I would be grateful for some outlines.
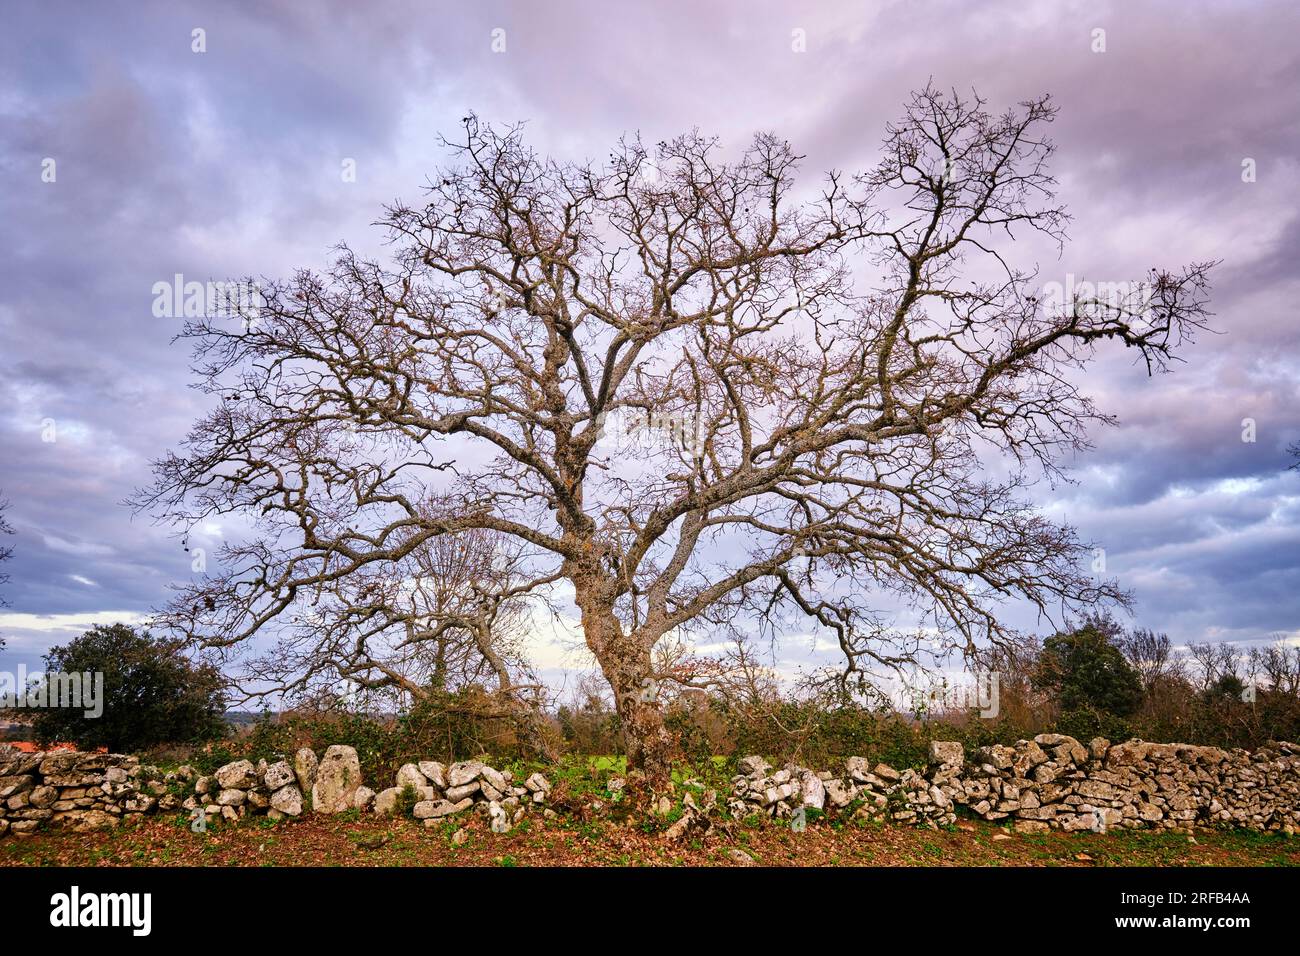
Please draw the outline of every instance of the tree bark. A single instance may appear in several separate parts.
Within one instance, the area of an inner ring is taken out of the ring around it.
[[[602,669],[616,696],[617,708],[626,742],[629,769],[642,771],[651,790],[658,792],[665,789],[670,779],[672,751],[672,740],[665,726],[662,706],[653,680],[649,653],[628,640],[626,646],[609,649],[601,663]]]
[[[594,599],[581,603],[584,636],[614,694],[615,702],[626,744],[628,768],[642,772],[651,791],[663,791],[670,781],[673,741],[665,726],[661,701],[654,679],[650,650],[637,633],[627,634],[610,608],[600,606]]]

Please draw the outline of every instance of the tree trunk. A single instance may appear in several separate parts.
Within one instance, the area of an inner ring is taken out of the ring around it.
[[[652,791],[663,791],[670,780],[672,740],[666,729],[658,688],[653,680],[650,654],[635,637],[624,635],[617,629],[595,654],[613,691],[627,749],[628,766],[630,770],[641,770]]]
[[[560,754],[554,745],[538,710],[527,703],[522,701],[517,704],[518,709],[516,721],[526,748],[532,755],[547,763],[554,764],[559,760]]]
[[[584,558],[566,564],[565,573],[573,583],[585,639],[612,690],[626,745],[628,768],[644,774],[645,784],[653,793],[665,790],[670,781],[673,742],[665,727],[660,696],[654,682],[650,646],[645,636],[635,631],[626,632],[614,609],[619,584],[604,571],[610,560],[588,542]],[[639,789],[632,780],[632,789]]]
[[[642,682],[634,678],[631,685],[634,689],[623,697],[619,712],[628,750],[628,768],[642,771],[651,790],[657,792],[665,790],[670,780],[673,741],[665,727],[662,708],[658,700],[643,700],[638,697],[643,691]]]

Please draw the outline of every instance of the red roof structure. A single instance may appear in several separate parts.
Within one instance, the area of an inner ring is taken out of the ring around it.
[[[13,747],[24,753],[34,753],[44,750],[45,752],[66,751],[76,751],[77,749],[75,745],[71,743],[55,743],[46,748],[42,748],[36,743],[29,741],[9,741],[8,743]]]

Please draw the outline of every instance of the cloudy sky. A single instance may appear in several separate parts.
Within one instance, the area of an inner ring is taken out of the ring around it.
[[[1288,470],[1287,446],[1300,439],[1300,216],[1300,8],[1288,3],[869,3],[645,2],[636,10],[604,3],[241,3],[205,5],[7,3],[0,43],[0,485],[16,530],[0,669],[37,666],[42,653],[95,621],[142,619],[191,568],[179,542],[120,504],[201,411],[174,319],[154,317],[152,286],[160,281],[268,275],[324,265],[336,241],[378,253],[380,234],[370,225],[386,201],[418,198],[425,176],[444,158],[436,139],[470,109],[493,121],[525,120],[535,148],[569,159],[599,159],[622,133],[640,131],[648,143],[694,127],[740,146],[759,130],[775,130],[806,155],[804,171],[866,168],[909,91],[928,82],[982,93],[996,109],[1047,92],[1058,102],[1056,176],[1074,219],[1065,252],[1043,249],[1042,278],[1138,279],[1148,268],[1222,258],[1214,277],[1215,334],[1203,336],[1172,374],[1151,379],[1124,354],[1103,353],[1084,386],[1122,424],[1094,434],[1095,448],[1074,463],[1075,485],[1039,489],[1042,506],[1106,549],[1108,569],[1137,595],[1136,620],[1180,641],[1300,639],[1300,473]],[[542,643],[547,668],[581,664],[562,643]],[[1254,441],[1243,441],[1243,419],[1254,420]]]

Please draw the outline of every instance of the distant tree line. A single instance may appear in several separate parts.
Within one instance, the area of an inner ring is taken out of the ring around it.
[[[812,681],[796,686],[783,685],[771,670],[738,652],[710,688],[678,695],[666,703],[667,721],[682,748],[696,755],[738,752],[823,761],[856,753],[911,765],[923,761],[931,739],[959,739],[972,746],[1015,740],[1044,732],[1067,733],[1085,741],[1095,736],[1251,748],[1276,740],[1300,740],[1300,648],[1282,641],[1247,648],[1225,643],[1194,644],[1180,650],[1166,634],[1143,628],[1126,629],[1111,616],[1091,615],[1060,633],[989,652],[977,665],[998,675],[997,706],[984,716],[976,706],[899,706],[898,701],[847,699]],[[590,753],[619,752],[618,718],[593,685],[580,685],[572,700],[559,708],[556,719],[569,749]]]
[[[979,664],[998,673],[996,708],[982,715],[979,707],[907,706],[840,697],[831,684],[786,685],[741,646],[720,660],[708,687],[676,692],[662,701],[675,748],[687,760],[752,752],[824,762],[855,753],[903,765],[922,763],[932,739],[958,739],[970,746],[1017,740],[1047,731],[1067,733],[1085,741],[1094,736],[1255,748],[1271,740],[1300,740],[1300,648],[1283,641],[1247,649],[1224,643],[1176,647],[1167,635],[1143,628],[1127,629],[1110,616],[1099,615],[1015,649],[999,648]],[[174,642],[120,625],[98,626],[46,655],[47,671],[105,673],[104,715],[89,719],[80,710],[64,708],[10,712],[30,723],[35,738],[134,753],[166,745],[203,745],[213,761],[237,754],[263,756],[343,742],[356,746],[366,766],[381,776],[413,758],[461,759],[481,754],[534,758],[539,727],[552,753],[625,754],[626,743],[619,715],[596,676],[580,680],[568,700],[521,725],[515,699],[502,697],[490,680],[452,690],[434,687],[404,704],[372,696],[325,694],[299,699],[293,709],[231,727],[225,715],[227,682],[217,667],[188,658]]]

